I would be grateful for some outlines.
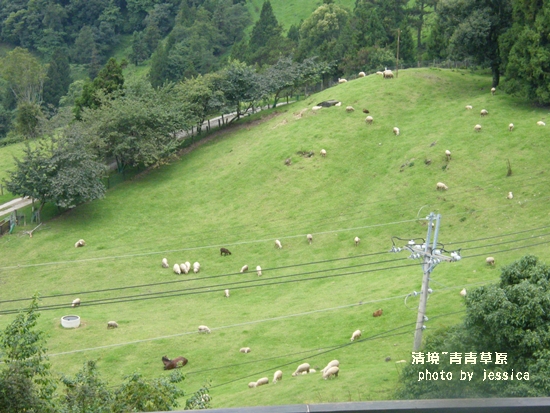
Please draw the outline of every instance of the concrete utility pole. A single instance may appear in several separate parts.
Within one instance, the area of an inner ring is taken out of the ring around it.
[[[460,253],[455,251],[451,253],[451,257],[442,255],[443,249],[437,247],[437,241],[439,230],[441,215],[439,214],[430,213],[428,217],[428,228],[426,241],[421,244],[417,244],[415,240],[411,240],[403,247],[392,247],[391,252],[399,252],[405,249],[412,253],[409,258],[423,258],[423,273],[422,288],[420,294],[420,299],[417,316],[415,335],[414,340],[413,351],[418,351],[422,343],[422,333],[425,328],[424,323],[427,319],[426,315],[426,309],[428,297],[431,292],[429,285],[430,275],[435,266],[442,261],[452,262],[460,260]],[[430,245],[434,224],[435,220],[435,231],[432,245]]]

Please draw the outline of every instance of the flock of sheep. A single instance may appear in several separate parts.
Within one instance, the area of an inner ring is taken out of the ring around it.
[[[333,360],[329,362],[325,368],[321,370],[322,378],[326,380],[330,378],[338,377],[340,364],[338,360]],[[307,374],[316,373],[315,369],[311,368],[309,363],[301,363],[297,368],[291,376],[294,377],[301,375]],[[255,388],[269,383],[268,377],[262,377],[256,381],[248,383],[248,388]],[[283,373],[282,370],[277,370],[274,374],[273,378],[272,383],[276,383],[282,380]]]

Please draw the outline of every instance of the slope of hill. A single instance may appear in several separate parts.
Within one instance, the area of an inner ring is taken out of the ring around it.
[[[457,71],[419,69],[400,71],[398,79],[384,80],[374,75],[350,81],[271,113],[259,113],[255,120],[219,134],[172,165],[144,174],[111,190],[106,199],[81,206],[49,223],[31,239],[18,235],[0,239],[1,329],[14,317],[4,311],[21,307],[25,302],[4,300],[28,297],[39,290],[45,307],[38,326],[48,334],[48,348],[55,371],[74,374],[86,359],[97,359],[100,372],[113,383],[135,370],[152,377],[163,374],[161,356],[185,356],[187,378],[182,385],[190,394],[210,379],[214,407],[391,399],[400,367],[393,361],[410,358],[418,300],[405,295],[419,290],[423,270],[417,261],[407,260],[408,253],[389,254],[392,235],[405,239],[426,237],[426,222],[419,220],[431,211],[443,214],[439,240],[450,250],[462,248],[463,261],[438,265],[432,277],[427,335],[462,319],[460,289],[498,280],[500,267],[530,252],[548,263],[547,231],[532,229],[548,226],[547,131],[535,123],[548,115],[546,110],[533,108],[502,93],[490,96],[490,77]],[[335,380],[322,381],[319,373],[297,377],[289,376],[302,361],[320,369],[333,358],[341,361],[341,375]],[[164,256],[172,263],[200,261],[201,273],[177,276],[159,264]],[[284,374],[282,382],[250,390],[246,385],[281,368]],[[82,327],[65,331],[59,324],[61,315],[80,314]],[[311,106],[328,99],[339,99],[343,106],[311,111]],[[349,342],[355,329],[363,330],[363,341]],[[196,335],[200,323],[210,326],[212,334]],[[364,107],[375,118],[372,126],[365,123]],[[116,320],[120,327],[112,331],[105,328],[108,320]],[[449,185],[446,192],[435,191],[438,180]],[[486,266],[485,256],[494,255],[497,266]],[[227,247],[233,255],[220,257],[219,247]],[[85,238],[87,247],[75,249],[74,242]],[[69,306],[76,296],[83,301],[78,309]],[[384,308],[383,317],[371,317],[377,308]],[[297,151],[314,151],[313,157],[299,156]],[[258,264],[264,269],[261,278],[253,270]],[[448,163],[443,151],[451,150],[453,159]],[[275,249],[274,240],[280,239],[284,249]],[[313,244],[307,244],[306,233],[313,233]],[[394,125],[401,129],[399,137],[391,133]],[[251,347],[251,354],[238,353],[245,346]],[[489,110],[489,116],[480,118],[481,108]],[[507,159],[514,173],[507,178]],[[473,132],[476,123],[483,125],[480,133]],[[229,288],[232,296],[224,298],[223,289]],[[322,147],[327,151],[326,159],[318,155]],[[514,200],[505,199],[509,190],[514,193]],[[516,126],[513,132],[507,131],[510,121]],[[238,273],[246,263],[251,271]],[[284,160],[290,157],[293,165],[285,166]],[[352,238],[362,238],[357,248]],[[348,114],[346,105],[356,108]]]

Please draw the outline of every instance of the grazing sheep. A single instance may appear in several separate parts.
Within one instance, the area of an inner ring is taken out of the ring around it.
[[[75,244],[75,248],[81,247],[85,246],[85,241],[82,239],[78,240]]]
[[[323,106],[313,106],[312,109],[312,111],[317,111],[323,108],[321,107]]]
[[[255,388],[257,385],[257,383],[255,382],[249,382],[248,385],[249,388]]]
[[[539,126],[545,126],[545,122],[541,121],[538,121],[537,124]]]
[[[278,249],[282,249],[282,245],[280,241],[279,240],[275,240],[275,244]]]
[[[292,376],[295,377],[299,374],[301,374],[304,372],[309,372],[310,370],[310,366],[308,363],[304,363],[299,365],[294,373],[292,373]]]
[[[493,87],[491,89],[491,94],[494,95],[495,95],[496,89],[497,88]]]
[[[260,378],[256,383],[256,387],[259,386],[264,385],[269,383],[269,381],[267,377],[262,377],[264,378]]]
[[[508,127],[509,129],[509,131],[513,131],[514,127],[514,124],[512,123],[510,123]]]
[[[373,117],[369,115],[369,116],[366,117],[365,122],[368,124],[372,124],[373,122]]]
[[[287,158],[284,163],[286,164],[284,165],[290,166],[292,163],[291,158]]]
[[[507,196],[507,199],[513,199],[513,193],[511,192],[509,192]]]
[[[320,371],[324,374],[326,370],[327,370],[332,367],[338,367],[339,365],[339,361],[337,360],[331,360],[333,361],[329,362],[325,368]]]
[[[346,83],[347,81],[346,79],[342,78],[338,78],[338,82],[339,84]]]
[[[394,77],[393,72],[390,70],[386,69],[383,73],[383,78],[388,79],[390,79]]]
[[[482,125],[476,124],[474,128],[474,131],[479,132],[480,132],[482,127],[480,126]]]
[[[351,106],[347,106],[346,108],[346,112],[353,112],[354,110],[355,109]]]
[[[261,266],[258,265],[256,268],[257,274],[258,276],[262,276],[262,271]]]
[[[371,112],[367,109],[363,109],[363,111],[362,109],[363,113],[367,114]]]
[[[361,72],[363,71],[359,72],[358,77],[365,77],[366,76],[365,72]]]
[[[328,378],[333,377],[338,377],[339,369],[340,368],[336,366],[332,366],[334,367],[331,367],[323,373],[323,379],[327,380]]]
[[[361,330],[358,330],[354,331],[351,337],[351,340],[349,341],[355,341],[355,340],[360,338],[361,336]]]
[[[436,185],[436,190],[447,190],[448,188],[448,186],[441,182],[438,182]]]
[[[393,132],[397,137],[400,133],[400,132],[399,128],[395,127],[393,128]]]
[[[276,383],[278,381],[282,380],[282,372],[281,370],[277,370],[274,374],[273,380],[272,383]]]
[[[195,262],[193,265],[193,269],[194,273],[198,273],[200,270],[200,264],[199,262]]]
[[[81,302],[80,298],[77,298],[72,301],[71,307],[76,307],[80,306]]]
[[[467,105],[464,107],[468,110],[472,110],[473,109],[472,105]]]
[[[169,266],[167,258],[163,258],[162,260],[162,264],[161,264],[163,268],[169,268]]]
[[[495,265],[495,261],[494,257],[487,257],[486,259],[486,263],[489,265],[493,265],[493,266]]]
[[[316,370],[312,368],[308,371],[304,371],[300,373],[303,375],[305,375],[311,373],[316,373]]]
[[[384,73],[382,71],[378,71],[377,70],[376,75],[382,75],[383,77]]]
[[[173,269],[174,273],[178,275],[182,274],[181,273],[181,269],[180,265],[176,263],[175,265],[174,263]]]
[[[115,321],[109,321],[107,324],[107,328],[110,329],[114,328],[118,328],[118,323]]]
[[[180,264],[180,268],[183,274],[188,274],[190,270],[190,263],[186,262],[187,263]]]
[[[464,288],[460,291],[460,295],[463,297],[466,297],[467,295],[467,293],[466,288]]]
[[[248,265],[245,265],[241,268],[240,273],[244,273],[244,272],[248,271]]]
[[[309,244],[311,244],[313,239],[313,238],[312,234],[307,234],[306,238],[307,238]]]
[[[448,161],[451,160],[451,152],[449,150],[445,150],[445,154]]]
[[[326,151],[325,149],[321,149],[320,154],[321,156],[326,157],[327,152]]]
[[[339,102],[334,105],[335,106],[340,107],[342,104],[342,102]]]
[[[169,370],[177,368],[182,367],[188,363],[188,360],[184,357],[180,356],[175,358],[171,360],[166,357],[168,356],[162,356],[162,361],[164,365],[164,370]]]
[[[225,289],[224,292],[224,296],[227,298],[231,297],[230,296],[229,289]]]
[[[486,109],[482,109],[480,113],[481,116],[484,117],[482,116],[486,116],[488,115],[488,111]]]
[[[383,311],[384,310],[380,309],[374,312],[373,313],[373,317],[378,317],[382,316],[383,312]]]
[[[220,247],[220,255],[231,255],[231,252],[227,249],[222,247],[221,249]]]
[[[243,353],[250,353],[251,350],[250,347],[244,347],[240,349],[240,352]]]
[[[358,246],[360,242],[360,238],[357,236],[354,238],[355,246]]]
[[[199,325],[198,328],[198,332],[201,333],[211,333],[211,331],[208,326],[203,325]]]

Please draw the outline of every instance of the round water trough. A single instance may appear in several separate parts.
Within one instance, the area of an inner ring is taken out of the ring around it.
[[[61,318],[61,323],[64,328],[76,328],[80,326],[80,317],[76,315],[66,315]]]

